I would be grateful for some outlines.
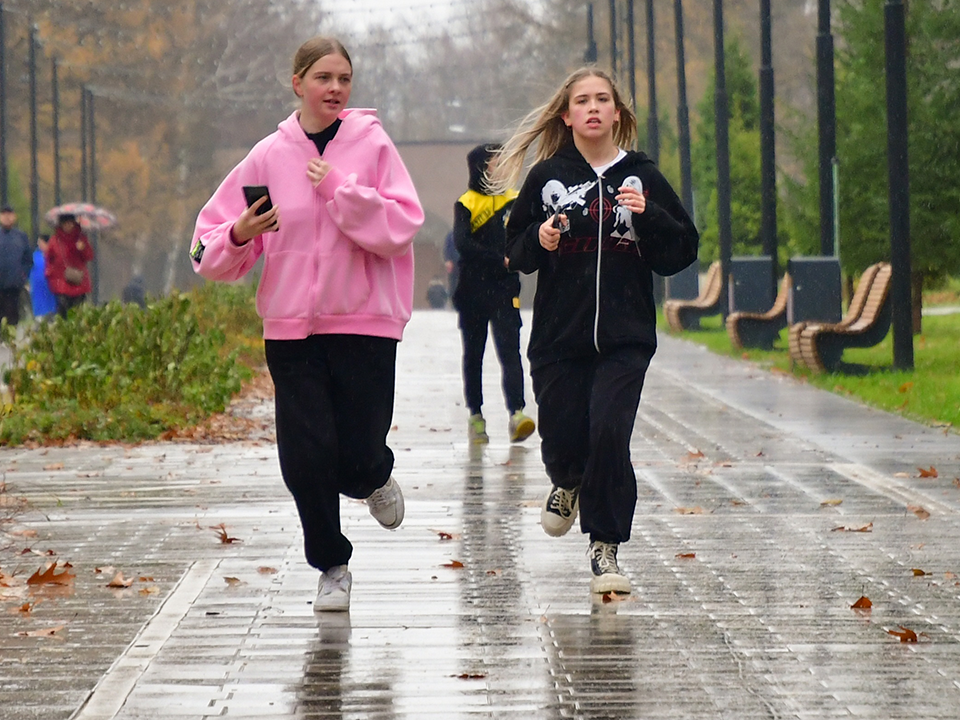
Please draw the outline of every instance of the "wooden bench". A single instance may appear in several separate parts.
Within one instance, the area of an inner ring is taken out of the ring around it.
[[[727,317],[726,328],[732,344],[735,348],[758,348],[770,350],[780,331],[787,326],[787,307],[791,284],[790,275],[785,273],[773,305],[768,311],[762,313],[742,311],[733,312]]]
[[[881,266],[881,262],[868,267],[862,274],[847,311],[838,323],[825,323],[821,322],[816,324],[825,327],[842,328],[855,322],[863,310],[869,289]],[[816,321],[801,321],[790,326],[788,347],[790,356],[793,361],[802,365],[804,364],[800,344],[800,340],[803,330]]]
[[[890,296],[892,269],[888,263],[880,263],[873,275],[868,288],[861,294],[864,298],[862,308],[856,319],[846,324],[825,324],[809,323],[799,332],[798,341],[800,362],[815,372],[831,372],[840,368],[843,350],[853,347],[870,347],[880,342],[887,334],[891,325],[892,307]],[[860,293],[864,281],[862,277],[856,292]]]
[[[698,297],[692,300],[684,300],[672,299],[664,302],[663,307],[665,316],[671,329],[678,332],[698,326],[699,318],[719,314],[721,310],[721,295],[723,288],[721,265],[719,261],[715,261],[709,266],[703,288]]]

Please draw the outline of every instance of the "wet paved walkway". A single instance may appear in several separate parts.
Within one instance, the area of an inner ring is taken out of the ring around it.
[[[422,312],[414,316],[401,350],[393,446],[407,506],[406,522],[393,534],[379,528],[362,503],[343,501],[345,524],[355,545],[353,606],[349,615],[316,616],[311,609],[317,577],[302,560],[296,515],[278,474],[275,447],[269,443],[0,450],[7,508],[16,494],[28,497],[32,507],[0,535],[0,621],[0,718],[7,720],[181,718],[692,718],[957,718],[960,709],[960,437],[909,423],[742,363],[721,359],[681,340],[665,338],[649,375],[632,444],[640,494],[631,542],[621,547],[621,563],[636,588],[628,600],[606,603],[591,600],[585,538],[577,532],[553,540],[539,528],[539,502],[547,486],[535,436],[522,445],[509,446],[492,350],[485,377],[490,446],[468,447],[459,378],[459,341],[454,313]],[[72,563],[73,587],[27,591],[21,580],[51,558]],[[919,633],[919,643],[903,643],[885,631],[903,626]],[[117,570],[134,583],[127,589],[105,587]],[[849,607],[863,594],[873,601],[871,612]]]

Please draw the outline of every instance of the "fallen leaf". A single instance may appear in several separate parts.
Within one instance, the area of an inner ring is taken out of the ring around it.
[[[19,636],[26,637],[53,637],[66,626],[63,625],[38,630],[22,632],[18,633]]]
[[[127,588],[131,586],[133,582],[133,579],[125,579],[120,571],[118,571],[111,581],[107,585],[108,588]]]
[[[64,469],[64,465],[61,461],[61,463],[55,463],[43,466],[42,470],[49,471],[60,470]]]
[[[915,568],[912,569],[912,574],[915,576],[925,576],[929,574],[930,574],[921,569]]]
[[[443,564],[442,567],[452,568],[453,569],[457,569],[464,568],[464,564],[462,562],[457,560],[453,560],[453,561]]]
[[[486,575],[491,576],[499,576],[502,574],[502,570],[498,569],[491,569],[493,570],[488,570],[486,571]]]
[[[151,576],[141,576],[137,579],[141,582],[153,582],[154,580],[155,579]]]
[[[857,610],[867,610],[872,608],[872,603],[867,596],[861,596],[855,603],[851,605],[851,608]]]
[[[139,594],[144,595],[148,595],[155,594],[159,593],[159,588],[156,586],[150,586],[139,589]]]
[[[275,568],[267,566],[258,567],[258,573],[263,574],[277,574],[278,570]]]
[[[915,632],[902,626],[899,625],[900,631],[890,629],[886,630],[887,633],[899,638],[901,643],[912,642],[918,642],[918,637]]]
[[[28,615],[32,612],[33,608],[41,601],[39,600],[35,601],[23,603],[18,609],[21,614]]]
[[[829,499],[821,502],[820,505],[821,507],[834,506],[838,506],[842,504],[843,500],[841,499]]]
[[[910,391],[915,383],[912,382],[905,382],[898,388],[898,392],[902,394]]]
[[[211,526],[209,529],[213,530],[217,533],[221,544],[229,544],[243,542],[240,540],[228,535],[225,524],[222,523],[217,526]]]
[[[67,585],[72,584],[76,576],[67,569],[69,565],[65,563],[63,572],[56,574],[57,564],[55,563],[50,565],[45,569],[38,569],[27,581],[27,585],[40,585],[44,584]]]
[[[935,467],[931,465],[927,470],[921,467],[918,467],[919,475],[920,478],[938,478],[938,472]]]
[[[704,514],[704,510],[701,507],[698,506],[694,507],[679,507],[673,508],[673,511],[679,514],[686,515],[699,515]]]
[[[226,583],[230,586],[238,586],[243,584],[241,580],[235,577],[225,576],[224,579]]]
[[[872,532],[873,524],[872,522],[858,528],[841,526],[832,528],[831,532],[844,532],[863,533]]]
[[[692,552],[686,553],[678,553],[674,556],[679,559],[692,559],[696,557],[696,553]]]
[[[924,520],[928,519],[930,517],[930,513],[920,506],[908,505],[906,510],[913,512],[919,519]]]
[[[612,591],[603,594],[601,599],[604,604],[615,602],[621,602],[630,596],[627,594],[620,594],[616,592]]]

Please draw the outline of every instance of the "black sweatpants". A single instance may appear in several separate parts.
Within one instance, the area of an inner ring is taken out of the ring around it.
[[[621,543],[629,540],[637,496],[636,478],[630,458],[630,443],[646,371],[653,353],[652,349],[632,347],[590,357],[564,360],[539,367],[532,371],[533,388],[537,400],[542,459],[552,483],[567,490],[580,486],[579,506],[581,530],[592,540]]]
[[[357,499],[366,498],[389,480],[395,457],[386,442],[393,415],[397,340],[357,335],[314,335],[302,340],[265,340],[266,359],[276,390],[276,427],[281,474],[296,503],[303,528],[306,560],[321,571],[350,561],[353,547],[340,528],[340,494]]]
[[[502,388],[506,406],[511,415],[525,406],[524,396],[523,373],[519,348],[519,339],[521,323],[519,310],[513,307],[509,299],[498,308],[491,307],[492,303],[485,303],[486,307],[471,307],[459,312],[459,326],[461,331],[463,348],[462,366],[465,401],[472,414],[480,414],[483,403],[482,382],[482,367],[488,332],[488,325],[492,327],[494,344],[502,371]]]

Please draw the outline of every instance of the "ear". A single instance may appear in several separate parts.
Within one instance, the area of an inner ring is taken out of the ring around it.
[[[614,119],[613,122],[617,124],[620,120],[620,110],[616,110],[614,115]]]
[[[571,126],[571,123],[569,119],[569,113],[568,111],[564,111],[560,116],[566,126],[569,127]]]
[[[292,77],[292,85],[294,92],[299,98],[303,98],[301,79],[298,74]]]

